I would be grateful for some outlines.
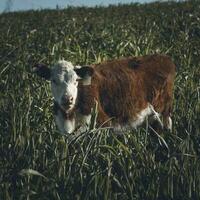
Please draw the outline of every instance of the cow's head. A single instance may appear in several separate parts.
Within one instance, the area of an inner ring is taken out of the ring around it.
[[[86,66],[82,67],[78,66],[73,66],[71,62],[67,62],[67,61],[62,60],[57,63],[51,68],[43,64],[37,64],[34,68],[34,72],[41,77],[45,78],[47,80],[51,81],[51,88],[54,99],[60,107],[66,111],[71,111],[74,107],[75,106],[78,94],[78,81],[82,79],[83,85],[89,85],[91,82],[91,77],[93,73],[93,68]]]

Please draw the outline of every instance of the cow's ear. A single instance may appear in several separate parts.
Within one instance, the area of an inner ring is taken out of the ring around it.
[[[37,74],[39,76],[47,80],[50,80],[51,75],[51,71],[49,67],[47,65],[43,64],[36,64],[33,68],[33,72]]]
[[[94,71],[94,69],[90,66],[83,66],[79,68],[76,68],[74,69],[77,74],[79,77],[85,79],[83,78],[91,77],[93,75]]]

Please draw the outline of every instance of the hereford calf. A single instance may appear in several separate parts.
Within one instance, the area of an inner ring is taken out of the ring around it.
[[[96,102],[98,107],[97,125],[100,126],[102,124],[113,127],[115,132],[122,132],[128,129],[136,128],[144,123],[148,119],[149,123],[153,123],[158,122],[162,128],[171,130],[172,126],[171,113],[172,115],[173,86],[175,74],[175,65],[168,56],[162,55],[151,55],[140,57],[131,57],[113,60],[89,66],[77,67],[66,61],[60,61],[51,68],[42,64],[38,64],[33,70],[40,76],[51,81],[51,88],[54,99],[54,112],[57,125],[62,133],[71,133],[80,125],[84,125],[90,122],[92,108],[94,107]]]

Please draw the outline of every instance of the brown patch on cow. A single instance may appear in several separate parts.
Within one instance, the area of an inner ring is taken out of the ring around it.
[[[154,107],[157,112],[161,113],[164,117],[168,117],[172,111],[173,91],[173,86],[175,75],[175,66],[174,64],[168,56],[158,55],[154,55],[150,56],[146,56],[143,58],[143,62],[140,66],[136,72],[136,73],[143,81],[143,87],[145,91],[146,97],[146,101],[150,102]]]
[[[117,60],[104,63],[96,65],[95,70],[97,76],[93,76],[93,83],[96,83],[98,85],[99,99],[99,103],[102,107],[102,109],[108,118],[112,118],[115,123],[126,124],[130,120],[134,120],[134,119],[139,111],[147,107],[147,103],[144,98],[141,82],[138,78],[133,72],[133,70],[129,68],[127,59],[123,59],[121,60]],[[103,119],[99,119],[99,121],[103,121]]]
[[[92,109],[95,107],[96,101],[98,104],[98,110],[97,123],[100,125],[104,122],[108,120],[108,117],[103,110],[99,101],[99,96],[98,89],[96,84],[88,85],[84,85],[80,83],[79,85],[78,92],[78,98],[76,106],[76,110],[81,114],[83,115],[87,115],[91,114]]]
[[[97,99],[97,90],[95,89],[95,85],[85,85],[79,84],[78,89],[78,99],[77,104],[76,106],[79,112],[83,115],[89,115],[91,112],[92,108],[94,108],[95,104],[95,99]]]

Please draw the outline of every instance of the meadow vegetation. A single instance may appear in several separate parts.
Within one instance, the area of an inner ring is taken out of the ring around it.
[[[0,200],[37,199],[43,200],[56,199],[60,200],[75,199],[115,199],[156,200],[175,199],[179,200],[200,199],[200,11],[200,1],[194,1],[142,4],[137,4],[90,8],[76,8],[70,7],[63,10],[51,10],[5,13],[0,15]],[[148,128],[142,128],[119,137],[102,128],[98,129],[93,128],[89,131],[76,136],[69,140],[67,136],[60,135],[56,128],[52,112],[52,98],[50,91],[49,83],[36,77],[32,72],[33,65],[40,62],[52,64],[59,59],[63,58],[70,61],[74,64],[88,64],[100,62],[104,60],[126,56],[137,56],[156,53],[169,54],[177,66],[177,72],[174,91],[173,124],[173,133],[163,132],[160,136],[150,134]]]

